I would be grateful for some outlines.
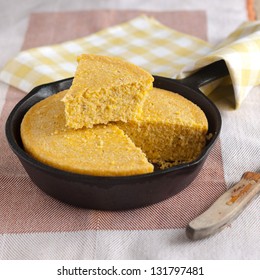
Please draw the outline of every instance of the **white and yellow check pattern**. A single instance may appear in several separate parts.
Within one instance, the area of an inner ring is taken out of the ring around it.
[[[154,74],[170,77],[183,77],[188,75],[195,70],[214,61],[221,59],[225,60],[229,69],[235,93],[236,105],[240,105],[243,100],[251,89],[259,83],[260,71],[260,66],[257,61],[260,61],[260,23],[255,22],[244,24],[220,45],[214,49],[209,43],[194,37],[173,30],[163,25],[154,19],[146,16],[140,16],[128,22],[112,27],[103,30],[92,35],[57,45],[47,46],[27,50],[21,52],[9,62],[0,73],[0,80],[20,89],[27,92],[36,86],[45,83],[62,79],[73,76],[76,68],[76,57],[82,53],[95,53],[113,56],[118,56],[138,65]]]
[[[228,36],[228,38],[216,46],[205,56],[184,67],[179,77],[184,77],[189,75],[198,69],[220,59],[224,59],[228,67],[234,91],[236,106],[238,108],[254,86],[260,85],[260,63],[259,65],[260,57],[260,21],[256,21],[254,22],[248,22],[244,23],[237,29],[233,33]]]

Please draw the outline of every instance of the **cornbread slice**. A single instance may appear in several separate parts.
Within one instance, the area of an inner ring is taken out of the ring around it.
[[[24,148],[32,157],[48,165],[64,170],[76,173],[103,176],[121,176],[148,173],[153,171],[153,165],[148,162],[146,157],[139,147],[138,149],[127,135],[115,125],[98,125],[90,129],[85,128],[76,130],[67,128],[65,122],[64,104],[61,100],[67,92],[64,91],[47,98],[34,105],[25,115],[21,125],[21,136]]]
[[[208,124],[207,119],[203,111],[195,104],[178,94],[157,88],[153,88],[148,94],[143,107],[143,112],[141,116],[135,120],[130,121],[126,123],[118,122],[117,125],[130,137],[137,147],[141,148],[151,162],[160,164],[165,167],[182,163],[192,161],[198,157],[206,143],[206,136],[208,128]]]
[[[96,55],[84,54],[78,57],[78,65],[72,85],[63,99],[65,105],[66,119],[66,126],[76,129],[84,127],[92,128],[94,124],[106,124],[111,121],[121,121],[125,122],[136,117],[142,110],[142,106],[147,92],[152,88],[153,78],[149,73],[137,66],[118,58]]]

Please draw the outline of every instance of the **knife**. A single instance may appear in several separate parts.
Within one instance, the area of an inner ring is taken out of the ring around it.
[[[250,172],[245,172],[239,182],[229,189],[214,202],[206,211],[196,218],[189,223],[186,229],[186,234],[189,239],[194,240],[202,239],[210,236],[220,231],[230,224],[231,221],[238,217],[241,213],[253,199],[257,197],[260,192],[260,173]]]

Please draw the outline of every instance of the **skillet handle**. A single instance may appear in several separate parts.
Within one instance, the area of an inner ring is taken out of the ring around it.
[[[196,72],[189,76],[183,79],[179,80],[182,84],[186,85],[194,89],[198,89],[202,86],[221,78],[225,77],[225,76],[229,75],[229,73],[228,69],[224,60],[220,60],[216,62],[215,62],[204,67],[200,69]]]

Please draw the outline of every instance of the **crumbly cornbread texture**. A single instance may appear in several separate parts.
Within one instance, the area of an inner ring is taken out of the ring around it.
[[[31,156],[43,163],[66,171],[83,174],[103,176],[121,176],[148,173],[152,172],[154,167],[148,161],[144,153],[138,148],[135,145],[125,133],[115,125],[97,125],[91,129],[85,128],[76,130],[66,127],[65,120],[64,104],[61,100],[67,92],[64,91],[47,98],[34,105],[26,114],[21,125],[21,136],[24,148]]]
[[[142,115],[137,118],[126,123],[118,122],[117,125],[131,138],[135,145],[141,148],[152,163],[157,163],[163,167],[167,167],[178,164],[193,161],[198,157],[206,143],[206,136],[208,129],[208,123],[204,112],[195,104],[178,94],[157,88],[154,88],[148,95],[144,103]]]
[[[125,122],[129,120],[133,119],[141,113],[146,94],[152,88],[153,78],[148,72],[135,65],[118,58],[89,54],[84,54],[78,57],[78,65],[72,85],[63,99],[65,105],[66,121],[66,125],[71,128],[93,127],[94,124],[106,124],[112,121],[121,121]]]

